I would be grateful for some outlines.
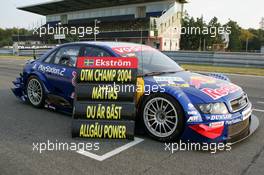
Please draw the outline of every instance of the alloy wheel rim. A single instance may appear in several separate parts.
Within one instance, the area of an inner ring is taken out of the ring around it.
[[[145,125],[150,132],[155,136],[164,138],[170,136],[176,130],[178,122],[178,118],[177,111],[173,104],[169,101],[166,99],[159,97],[150,100],[145,106],[143,116],[144,114],[144,121]]]
[[[39,81],[35,79],[31,79],[28,84],[27,90],[28,94],[28,97],[30,101],[33,105],[37,105],[36,106],[40,104],[42,100],[42,89],[41,85]]]

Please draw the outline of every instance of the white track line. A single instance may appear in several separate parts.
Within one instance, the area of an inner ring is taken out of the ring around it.
[[[256,103],[260,104],[264,104],[264,102],[263,101],[259,101]]]
[[[131,142],[124,145],[109,152],[105,154],[100,156],[89,152],[87,151],[82,150],[78,150],[77,153],[78,153],[85,156],[89,157],[98,161],[103,161],[122,152],[142,142],[143,141],[145,140],[140,138],[135,137],[134,141]]]
[[[260,109],[253,109],[253,111],[259,112],[263,112],[264,114],[264,110]]]

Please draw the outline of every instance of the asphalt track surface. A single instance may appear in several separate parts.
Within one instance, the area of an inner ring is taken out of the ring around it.
[[[57,142],[98,142],[98,140],[88,140],[72,139],[70,134],[71,128],[71,117],[66,115],[55,112],[45,109],[36,109],[18,100],[11,92],[12,82],[19,74],[25,61],[20,60],[0,59],[0,164],[0,175],[17,175],[60,174],[132,174],[233,174],[264,174],[264,77],[230,75],[231,80],[242,87],[247,92],[255,110],[253,114],[257,115],[260,121],[260,126],[256,133],[244,141],[233,146],[231,152],[224,151],[213,154],[209,152],[193,151],[178,151],[173,154],[169,151],[165,151],[165,145],[152,140],[146,136],[138,135],[136,136],[145,140],[103,161],[99,161],[80,154],[74,151],[46,151],[40,154],[37,150],[33,151],[33,143],[50,141]],[[92,152],[98,155],[102,155],[123,145],[130,141],[112,141],[104,140],[100,142],[100,150]]]

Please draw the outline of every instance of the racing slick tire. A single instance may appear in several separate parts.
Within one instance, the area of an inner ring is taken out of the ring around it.
[[[158,94],[153,94],[149,96],[143,101],[141,110],[140,111],[142,117],[141,118],[141,123],[143,123],[145,129],[148,134],[149,135],[154,139],[163,142],[170,142],[177,141],[180,137],[184,128],[184,114],[182,109],[179,103],[172,97],[166,94],[156,93]]]
[[[29,103],[34,107],[38,108],[42,108],[44,106],[45,100],[45,95],[43,85],[42,83],[37,76],[30,76],[27,82],[26,89],[26,93],[28,98],[27,98]]]

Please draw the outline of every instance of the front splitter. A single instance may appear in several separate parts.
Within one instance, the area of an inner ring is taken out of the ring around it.
[[[242,141],[248,138],[249,137],[258,129],[259,125],[259,120],[257,116],[253,115],[251,115],[251,119],[249,128],[249,132],[248,135],[247,135],[244,137],[234,142],[227,142],[232,145]]]

